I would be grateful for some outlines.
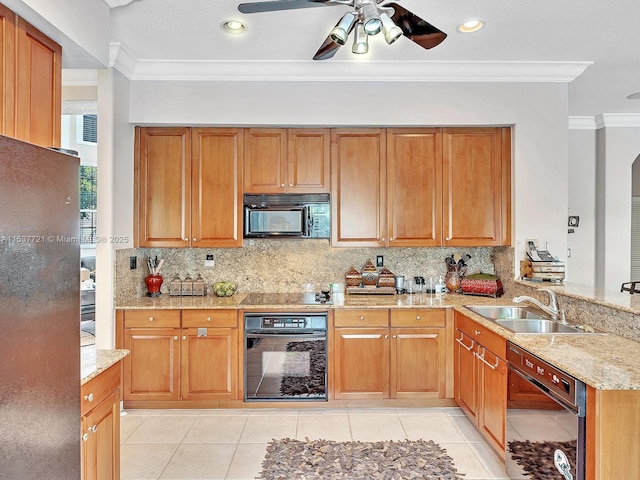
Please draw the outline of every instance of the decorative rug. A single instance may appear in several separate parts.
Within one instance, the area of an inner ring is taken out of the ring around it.
[[[296,352],[300,353],[300,356],[292,355],[287,355],[283,368],[283,373],[280,386],[280,392],[286,396],[317,396],[325,394],[326,345],[325,341],[301,341],[299,342],[289,342],[286,346],[286,352],[290,354]]]
[[[432,441],[417,440],[370,442],[338,442],[325,440],[301,441],[286,438],[269,442],[259,479],[266,480],[389,480],[421,479],[426,480],[444,479],[449,480],[458,480],[463,478],[444,449]]]
[[[518,441],[515,440],[508,442],[508,453],[517,464],[521,466],[527,476],[532,479],[539,480],[565,480],[569,478],[576,478],[576,470],[575,472],[577,442],[574,440],[564,442],[544,441],[546,442]],[[555,454],[555,450],[561,450],[565,454],[570,466],[572,464],[571,472],[561,473],[556,466],[554,462]]]

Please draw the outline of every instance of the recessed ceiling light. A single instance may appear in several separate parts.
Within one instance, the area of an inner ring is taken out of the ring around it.
[[[471,19],[466,21],[457,27],[457,30],[461,33],[472,33],[477,31],[481,29],[485,26],[485,21],[478,19]]]
[[[228,33],[235,34],[245,33],[247,29],[246,25],[239,21],[235,20],[229,20],[222,23],[221,26],[222,30]]]
[[[637,100],[635,99],[640,99],[640,92],[636,92],[636,93],[631,94],[626,97],[628,99]]]

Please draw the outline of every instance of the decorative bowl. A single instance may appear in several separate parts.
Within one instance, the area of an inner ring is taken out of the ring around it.
[[[216,296],[222,297],[226,297],[231,296],[235,293],[237,287],[235,283],[225,281],[221,281],[213,284],[213,290]]]

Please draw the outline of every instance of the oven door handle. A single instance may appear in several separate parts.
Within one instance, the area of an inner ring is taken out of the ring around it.
[[[516,368],[511,365],[508,366],[510,370],[518,375],[524,380],[533,385],[540,390],[546,395],[560,405],[569,411],[579,416],[584,416],[584,412],[579,412],[577,407],[573,406],[569,403],[557,395],[547,387],[539,382],[534,378],[530,376]]]

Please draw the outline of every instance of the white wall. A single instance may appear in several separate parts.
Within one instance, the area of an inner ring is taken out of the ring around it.
[[[597,164],[598,180],[596,197],[597,205],[597,224],[598,238],[596,246],[597,261],[596,266],[596,287],[614,291],[619,290],[621,283],[630,281],[631,203],[632,189],[632,165],[640,152],[640,127],[613,127],[598,130]]]
[[[568,234],[567,244],[572,256],[567,258],[566,273],[567,281],[588,286],[595,286],[595,259],[596,253],[595,246],[596,228],[595,213],[596,203],[595,198],[596,176],[596,134],[594,129],[569,130],[569,159],[568,198],[569,204],[568,215],[576,215],[580,217],[579,227],[574,228],[574,233]]]
[[[185,124],[259,126],[275,125],[332,126],[409,126],[514,125],[513,156],[514,160],[513,179],[514,245],[516,249],[516,262],[524,258],[524,243],[527,238],[536,238],[543,242],[549,242],[551,251],[564,261],[567,249],[568,114],[567,85],[562,83],[456,83],[298,82],[170,82],[136,81],[131,83],[130,122],[137,125]],[[132,197],[122,196],[114,199],[116,209],[130,209]],[[128,153],[132,169],[132,152]]]

